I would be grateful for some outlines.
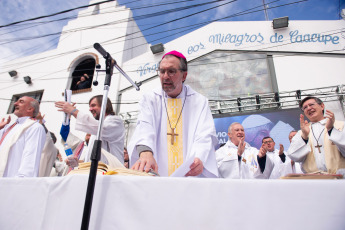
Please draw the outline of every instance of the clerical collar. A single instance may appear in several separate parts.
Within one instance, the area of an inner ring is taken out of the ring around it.
[[[317,122],[310,122],[313,124],[320,123],[321,125],[325,125],[327,120],[326,118],[323,119]]]
[[[175,98],[182,98],[186,95],[185,94],[186,89],[184,88],[186,88],[184,84],[183,83],[182,90],[178,96]],[[169,96],[168,95],[167,93],[163,91],[163,89],[162,90],[164,93],[165,97],[168,98],[173,98]]]
[[[19,124],[21,124],[24,123],[29,117],[30,119],[30,116],[27,116],[23,117],[17,118],[17,121],[15,121]]]

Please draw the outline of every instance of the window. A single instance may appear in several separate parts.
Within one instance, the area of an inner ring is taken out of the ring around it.
[[[72,74],[72,80],[70,89],[74,91],[77,90],[77,91],[81,90],[84,91],[87,89],[91,89],[93,77],[94,72],[96,63],[94,59],[92,58],[88,58],[79,63],[75,68]]]
[[[14,112],[14,103],[20,98],[24,96],[26,96],[31,97],[35,99],[40,103],[43,95],[43,91],[45,90],[39,90],[41,91],[37,91],[29,92],[21,94],[13,95],[11,100],[9,108],[7,112],[7,114],[10,114]]]

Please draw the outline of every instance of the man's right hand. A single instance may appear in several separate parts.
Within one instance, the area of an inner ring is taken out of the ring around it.
[[[138,161],[130,168],[132,169],[142,171],[149,172],[151,168],[157,173],[158,173],[158,166],[153,156],[153,153],[149,151],[144,151],[140,153],[140,157]]]
[[[5,120],[5,118],[2,119],[0,123],[0,129],[2,129],[6,126],[5,125],[9,124],[11,120],[11,116],[8,116],[7,120]]]
[[[300,117],[300,128],[302,132],[302,134],[301,135],[304,140],[307,140],[309,135],[310,130],[309,126],[309,122],[306,120],[304,120],[304,115],[301,114]]]
[[[65,162],[69,167],[74,168],[78,166],[79,164],[78,159],[73,156],[69,156],[65,161]]]
[[[76,110],[75,103],[71,103],[71,105],[69,102],[63,101],[57,101],[59,102],[55,102],[55,107],[59,108],[58,111],[61,111],[65,113],[70,114],[75,108]],[[77,115],[79,111],[77,109],[73,114],[73,116],[77,117]]]

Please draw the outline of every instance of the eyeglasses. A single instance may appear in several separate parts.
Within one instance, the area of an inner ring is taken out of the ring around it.
[[[302,106],[302,111],[304,111],[309,107],[316,107],[314,106],[318,103],[311,103],[307,105],[306,104],[303,108]]]
[[[167,72],[167,74],[169,77],[173,77],[177,72],[179,70],[181,71],[182,69],[173,69],[175,68],[167,69],[160,69],[160,67],[157,71],[158,75],[163,76],[164,76],[165,72]]]
[[[265,144],[273,143],[273,141],[271,140],[267,141],[262,142]]]

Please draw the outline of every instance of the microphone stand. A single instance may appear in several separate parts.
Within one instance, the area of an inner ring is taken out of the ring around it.
[[[106,108],[109,89],[114,66],[125,76],[136,89],[138,92],[140,84],[133,82],[126,74],[116,63],[109,53],[105,51],[99,43],[94,43],[94,48],[107,60],[105,61],[106,67],[106,76],[104,84],[104,89],[102,101],[100,117],[99,120],[97,136],[93,146],[92,153],[90,159],[91,161],[91,165],[86,194],[84,206],[83,217],[82,219],[81,230],[88,230],[92,205],[94,191],[98,165],[101,156],[101,152],[102,142],[100,139],[104,120]]]

